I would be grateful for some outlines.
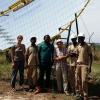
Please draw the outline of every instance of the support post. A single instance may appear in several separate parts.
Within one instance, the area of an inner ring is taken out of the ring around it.
[[[76,25],[77,37],[79,33],[78,25],[77,16],[77,15],[75,12],[75,19]]]
[[[68,49],[69,41],[69,40],[71,29],[72,24],[70,24],[68,32],[67,41],[66,46]]]

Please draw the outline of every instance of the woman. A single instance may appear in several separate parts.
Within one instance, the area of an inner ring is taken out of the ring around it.
[[[13,91],[15,91],[15,86],[17,73],[19,70],[20,82],[19,80],[19,85],[22,87],[24,80],[24,70],[25,56],[25,46],[26,45],[22,44],[23,36],[21,35],[20,34],[17,38],[17,44],[13,46],[11,50],[12,63],[13,69],[12,67],[12,72],[11,85]]]

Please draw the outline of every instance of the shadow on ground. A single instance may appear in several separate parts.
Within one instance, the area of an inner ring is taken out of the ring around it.
[[[90,100],[100,100],[100,83],[89,83],[89,94]]]

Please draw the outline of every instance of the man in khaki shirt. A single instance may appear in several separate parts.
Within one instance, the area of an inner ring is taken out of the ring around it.
[[[72,34],[71,37],[72,44],[71,45],[70,44],[68,48],[69,58],[69,63],[68,74],[68,78],[71,89],[72,94],[75,94],[75,72],[76,68],[77,54],[77,44],[78,46],[77,41],[77,36],[74,34]]]
[[[88,84],[87,83],[88,79],[87,81],[88,73],[91,72],[92,58],[92,53],[91,49],[88,44],[84,42],[85,36],[83,33],[80,33],[78,36],[78,43],[79,41],[78,50],[78,57],[77,61],[76,74],[76,89],[79,94],[80,92],[80,95],[85,99],[83,100],[88,100]]]
[[[32,37],[30,40],[31,42],[31,46],[28,47],[26,53],[26,62],[27,72],[27,76],[29,85],[29,89],[33,89],[31,88],[33,87],[36,85],[37,77],[37,67],[39,63],[38,62],[38,48],[35,43],[36,43],[36,37]]]

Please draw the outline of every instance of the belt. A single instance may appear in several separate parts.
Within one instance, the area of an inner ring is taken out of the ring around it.
[[[84,65],[86,63],[80,62],[75,63],[78,65]]]

